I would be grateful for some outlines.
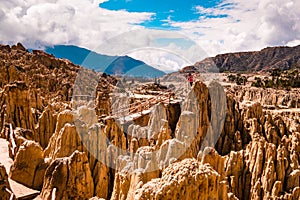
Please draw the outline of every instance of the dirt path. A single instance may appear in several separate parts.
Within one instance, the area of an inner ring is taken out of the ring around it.
[[[21,184],[16,182],[9,178],[9,181],[11,188],[17,199],[22,200],[28,199],[32,199],[39,194],[39,191],[31,189]],[[11,166],[13,164],[13,160],[9,157],[8,146],[8,142],[4,139],[0,138],[0,161],[5,167],[8,174]]]

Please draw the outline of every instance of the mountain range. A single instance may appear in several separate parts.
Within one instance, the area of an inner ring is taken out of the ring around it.
[[[287,70],[293,67],[300,66],[300,45],[293,47],[269,47],[265,48],[260,51],[242,52],[220,54],[214,57],[210,57],[196,63],[192,66],[185,67],[180,71],[191,71],[196,70],[205,71],[209,71],[211,70],[221,72],[256,72],[260,71],[265,72],[270,71],[274,69]]]
[[[93,69],[100,72],[104,72],[111,75],[122,75],[138,77],[147,77],[151,78],[165,76],[165,72],[157,69],[139,60],[134,59],[128,56],[115,56],[103,55],[81,47],[70,45],[57,45],[55,46],[46,48],[45,51],[46,52],[53,55],[58,58],[62,58],[67,59],[76,64],[91,69]]]

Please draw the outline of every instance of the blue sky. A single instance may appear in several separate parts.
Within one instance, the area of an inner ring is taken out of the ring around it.
[[[211,8],[215,7],[220,4],[221,0],[186,0],[188,1],[180,0],[127,0],[111,0],[101,3],[99,6],[106,9],[118,11],[119,10],[125,10],[129,12],[146,12],[155,14],[151,19],[151,20],[140,23],[142,25],[148,28],[161,29],[176,29],[166,22],[170,20],[178,22],[185,22],[194,21],[198,20],[201,16],[210,17],[218,17],[201,13],[197,10],[197,6],[200,6],[204,8]]]

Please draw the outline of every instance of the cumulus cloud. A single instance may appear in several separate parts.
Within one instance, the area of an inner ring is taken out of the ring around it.
[[[198,20],[186,22],[173,21],[171,17],[164,21],[168,26],[180,28],[180,34],[170,31],[150,30],[137,24],[153,19],[156,13],[146,13],[128,12],[124,10],[112,11],[100,8],[99,4],[108,0],[0,0],[0,43],[6,43],[13,44],[17,42],[23,42],[27,48],[40,48],[47,45],[70,44],[81,46],[107,55],[119,55],[128,54],[147,63],[167,71],[177,69],[200,60],[207,56],[213,56],[219,53],[238,51],[258,50],[267,46],[284,45],[294,46],[300,44],[300,0],[254,0],[250,1],[240,0],[224,0],[214,8],[195,7],[200,16]],[[156,42],[160,39],[180,37],[194,42],[183,49],[179,43],[172,41],[162,44]]]
[[[126,11],[110,11],[99,7],[99,3],[106,1],[104,0],[30,0],[25,1],[21,0],[2,0],[0,3],[0,42],[5,43],[23,42],[27,47],[34,48],[45,45],[66,44],[74,44],[92,49],[96,47],[99,43],[123,32],[142,28],[141,26],[135,25],[152,18],[153,13],[130,13]]]
[[[292,42],[300,39],[300,9],[299,11],[300,1],[296,0],[266,0],[262,1],[258,0],[249,1],[239,0],[226,0],[214,8],[204,8],[200,6],[196,7],[199,13],[203,14],[197,21],[183,22],[170,21],[169,24],[175,27],[180,27],[185,34],[191,35],[197,43],[205,48],[208,54],[213,55],[220,53],[236,51],[258,50],[267,46],[286,45]],[[294,42],[293,44],[298,44]]]

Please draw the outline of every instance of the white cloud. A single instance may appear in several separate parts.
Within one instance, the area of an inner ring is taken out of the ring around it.
[[[296,46],[300,44],[300,40],[293,40],[289,42],[286,44],[286,45],[290,47],[292,47]]]
[[[30,48],[34,48],[45,45],[66,44],[71,44],[85,47],[98,52],[113,55],[128,54],[147,63],[166,70],[177,69],[200,60],[208,55],[212,56],[219,53],[238,51],[258,50],[267,46],[286,45],[294,46],[300,43],[300,0],[254,0],[250,1],[240,0],[225,0],[215,8],[204,8],[200,6],[196,7],[197,11],[203,14],[197,21],[183,22],[176,22],[169,18],[164,21],[166,24],[181,28],[180,33],[168,31],[150,30],[136,24],[152,19],[155,13],[135,13],[124,11],[111,11],[99,7],[99,3],[107,0],[0,0],[0,43],[12,43],[21,42]],[[154,43],[159,38],[181,38],[194,41],[194,44],[182,49],[179,44],[172,42],[162,45]],[[214,16],[209,18],[203,16]]]
[[[123,32],[143,28],[135,24],[151,19],[154,13],[130,13],[126,11],[110,11],[99,7],[99,3],[106,1],[100,0],[95,1],[91,0],[29,0],[25,1],[21,0],[2,0],[0,3],[0,43],[11,43],[22,42],[28,47],[36,47],[39,45],[72,44],[86,47],[92,49],[99,45],[99,43]]]
[[[195,41],[206,50],[208,54],[213,55],[221,53],[236,51],[258,50],[267,46],[286,45],[290,42],[300,40],[300,1],[296,0],[262,0],[254,0],[250,1],[238,0],[225,0],[218,6],[214,8],[204,8],[200,6],[197,7],[198,12],[207,15],[214,16],[214,18],[200,17],[198,21],[184,22],[168,22],[173,26],[182,28],[182,31],[186,34],[192,36]],[[220,15],[227,15],[227,17],[217,17]]]
[[[174,53],[166,51],[163,49],[142,49],[129,53],[128,55],[133,58],[140,60],[142,60],[146,63],[163,71],[169,72],[178,70],[179,69],[185,66],[193,64],[184,58]]]

